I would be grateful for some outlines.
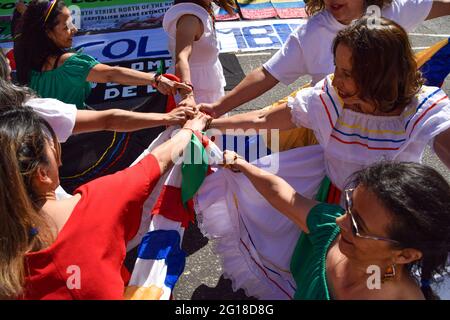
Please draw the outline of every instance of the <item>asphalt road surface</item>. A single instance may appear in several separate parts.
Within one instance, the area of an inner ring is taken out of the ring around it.
[[[185,269],[176,286],[173,295],[176,300],[236,300],[253,299],[248,297],[242,289],[233,292],[231,281],[223,277],[220,258],[214,254],[212,242],[202,236],[198,228],[192,226],[186,231],[183,242],[183,247],[188,255]],[[450,33],[450,18],[446,17],[425,22],[410,34],[413,46],[417,51],[449,37]],[[269,92],[251,102],[240,107],[236,112],[243,112],[264,107],[286,96],[299,87],[309,81],[309,77],[303,77],[290,86],[279,84]],[[245,74],[260,66],[273,55],[274,51],[265,51],[263,52],[236,54]],[[427,149],[425,156],[425,163],[436,168],[450,181],[450,171]],[[443,88],[447,94],[450,94],[450,78],[447,78]]]

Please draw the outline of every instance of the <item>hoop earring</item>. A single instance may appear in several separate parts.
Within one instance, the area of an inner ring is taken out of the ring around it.
[[[393,264],[389,266],[388,266],[384,275],[383,282],[391,280],[395,278],[396,272],[396,266],[397,265]]]

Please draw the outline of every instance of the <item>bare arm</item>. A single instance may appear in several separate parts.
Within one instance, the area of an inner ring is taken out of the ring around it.
[[[93,67],[88,75],[87,81],[91,82],[104,83],[110,82],[119,83],[125,85],[155,85],[155,74],[142,72],[128,68],[114,66],[110,66],[105,64],[98,64]]]
[[[285,130],[295,128],[296,126],[291,119],[291,110],[285,102],[284,104],[270,108],[266,108],[232,116],[223,118],[215,119],[211,122],[211,128],[219,129],[223,132],[227,129],[241,129],[245,130],[252,129],[276,129]]]
[[[235,161],[231,168],[240,170],[247,177],[262,196],[275,208],[291,220],[303,230],[304,232],[309,233],[307,226],[307,217],[310,211],[318,202],[304,197],[295,191],[286,181],[279,177],[261,169],[249,163],[243,159],[234,157]],[[234,152],[226,151],[224,157],[226,158],[235,154]],[[225,161],[227,163],[231,162]]]
[[[191,139],[192,133],[191,129],[195,131],[201,131],[205,126],[209,117],[202,113],[198,113],[198,115],[193,119],[187,121],[183,127],[185,129],[180,131],[174,136],[169,140],[154,149],[151,153],[157,160],[159,164],[161,171],[162,176],[168,169],[172,167],[174,161],[178,160],[178,158],[182,155],[185,148]]]
[[[278,80],[262,67],[259,67],[246,76],[234,89],[216,102],[212,104],[200,104],[200,110],[207,112],[216,118],[226,113],[241,105],[258,97],[274,87],[278,82]]]
[[[82,110],[78,110],[73,131],[74,134],[99,131],[103,130],[125,132],[129,132],[147,128],[176,124],[184,122],[187,114],[191,116],[193,115],[192,111],[185,108],[178,108],[169,113],[147,113],[135,112],[118,109],[111,109],[102,111]]]
[[[189,62],[192,52],[194,42],[200,38],[203,33],[203,24],[195,15],[182,15],[177,23],[176,40],[175,65],[175,73],[181,80],[181,81],[192,85]],[[196,104],[194,97],[194,95],[188,92],[180,91],[183,98],[179,105],[195,108]]]
[[[450,15],[450,0],[434,0],[433,3],[432,8],[429,14],[426,19],[427,20],[428,20],[444,16]]]
[[[191,88],[185,84],[173,81],[161,76],[157,82],[154,73],[148,73],[126,68],[114,66],[110,66],[105,64],[96,64],[90,71],[87,77],[87,81],[91,82],[104,83],[111,82],[126,85],[151,85],[155,86],[157,84],[157,90],[164,94],[176,94],[178,90],[185,90],[186,92],[190,92]]]
[[[194,42],[198,40],[203,33],[203,25],[201,21],[195,16],[191,15],[184,15],[177,21],[176,41],[175,64],[175,73],[181,80],[186,82],[191,83],[191,77],[189,64],[189,60],[192,53],[192,49]]]
[[[436,153],[436,154],[442,162],[446,165],[449,170],[450,168],[450,129],[447,129],[447,130],[443,132],[436,137],[434,141],[434,149]]]

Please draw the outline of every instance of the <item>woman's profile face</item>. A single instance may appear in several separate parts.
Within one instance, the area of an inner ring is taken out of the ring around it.
[[[336,89],[339,95],[345,102],[347,98],[348,99],[357,95],[358,89],[352,73],[353,68],[352,57],[352,53],[351,49],[347,46],[343,44],[338,44],[334,60],[335,64],[335,69],[333,81],[333,85]]]
[[[352,194],[352,204],[349,209],[356,223],[360,235],[367,236],[385,238],[390,238],[388,231],[389,227],[392,223],[392,216],[389,211],[374,194],[363,186],[359,186]],[[369,266],[373,261],[383,262],[387,265],[392,264],[392,256],[393,248],[391,243],[387,241],[362,238],[355,234],[350,214],[348,212],[335,220],[341,230],[338,244],[340,251],[350,259],[356,260],[360,262],[367,262]]]
[[[64,49],[71,48],[73,43],[73,36],[78,32],[77,28],[73,25],[72,21],[72,17],[68,8],[64,7],[62,11],[57,18],[58,23],[52,30],[47,32],[49,37],[55,44],[59,48]]]
[[[60,184],[59,177],[59,168],[62,164],[61,159],[61,150],[60,143],[50,138],[46,139],[46,144],[45,148],[48,161],[47,172],[48,177],[51,179],[51,189],[55,190]]]

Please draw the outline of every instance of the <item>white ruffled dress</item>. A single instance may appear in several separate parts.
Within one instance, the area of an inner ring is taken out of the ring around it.
[[[292,120],[299,126],[313,129],[320,145],[304,147],[270,155],[257,160],[254,164],[282,177],[300,193],[311,198],[315,196],[324,177],[328,176],[334,185],[342,190],[351,174],[380,160],[420,162],[426,145],[433,141],[433,138],[450,127],[450,101],[444,92],[438,88],[424,86],[409,106],[398,116],[373,116],[344,109],[339,96],[332,86],[332,74],[315,86],[301,91],[295,97],[289,100],[288,105],[292,110]],[[263,299],[292,299],[296,288],[295,282],[290,271],[291,256],[300,235],[298,227],[269,204],[257,191],[246,177],[241,173],[234,173],[228,170],[219,170],[207,178],[195,198],[197,216],[202,231],[211,238],[216,239],[215,250],[223,259],[224,275],[232,280],[234,291],[242,287],[248,295]]]

